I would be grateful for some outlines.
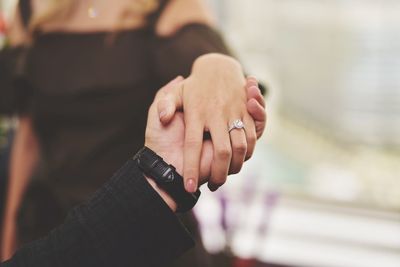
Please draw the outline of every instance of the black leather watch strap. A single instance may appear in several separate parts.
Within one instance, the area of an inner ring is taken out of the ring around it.
[[[147,176],[155,181],[158,186],[164,190],[174,199],[177,204],[177,212],[185,212],[193,208],[197,202],[201,193],[199,189],[194,193],[189,193],[185,190],[184,186],[183,177],[177,173],[175,167],[167,163],[159,156],[153,151],[147,147],[143,147],[133,158],[137,163],[139,167],[144,173]]]

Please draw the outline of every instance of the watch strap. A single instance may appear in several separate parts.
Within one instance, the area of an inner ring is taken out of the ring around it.
[[[175,167],[167,163],[158,155],[153,151],[147,147],[143,147],[133,158],[137,163],[139,168],[144,172],[144,174],[155,181],[157,185],[165,191],[174,199],[177,204],[177,212],[185,212],[193,208],[197,202],[201,193],[199,189],[194,193],[190,193],[185,190],[183,177],[178,173],[176,171]]]

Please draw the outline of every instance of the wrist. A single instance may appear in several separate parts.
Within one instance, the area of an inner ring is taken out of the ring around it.
[[[171,152],[171,145],[164,147],[153,145],[154,143],[146,141],[144,145],[153,151],[162,158],[163,158],[163,160],[169,164],[173,165],[175,167],[177,174],[178,172],[181,176],[183,173],[183,163],[182,161],[183,159],[179,157],[176,153]]]
[[[185,190],[183,178],[176,170],[174,166],[165,162],[163,158],[150,148],[145,146],[135,155],[133,159],[138,165],[139,169],[149,178],[148,181],[150,184],[172,210],[181,213],[186,212],[193,208],[201,194],[199,190],[193,193],[189,193]]]
[[[246,82],[241,64],[235,59],[231,57],[219,54],[207,54],[196,59],[193,65],[192,71],[190,76],[199,83],[204,84],[213,85],[212,88],[219,87],[225,89],[223,90],[226,94],[226,88],[232,92],[238,91],[245,98],[245,90],[242,89],[245,87]]]
[[[215,69],[223,71],[231,70],[236,72],[240,72],[243,76],[243,72],[242,67],[238,60],[230,56],[225,55],[216,53],[211,53],[200,56],[196,59],[193,64],[192,72],[207,70],[211,70],[209,69],[215,70]]]

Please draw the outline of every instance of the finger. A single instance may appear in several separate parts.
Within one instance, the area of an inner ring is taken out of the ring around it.
[[[258,83],[258,79],[254,76],[250,75],[246,77],[246,79],[249,83],[249,81],[253,81],[257,83]]]
[[[179,87],[177,87],[178,89],[173,93],[169,93],[165,95],[162,99],[157,102],[157,108],[160,120],[163,125],[167,125],[172,119],[175,114],[176,110],[182,105],[182,99]]]
[[[211,168],[211,177],[209,181],[208,186],[211,191],[216,191],[220,186],[224,184],[227,178],[229,167],[231,160],[232,153],[231,149],[230,136],[225,122],[221,122],[211,126],[210,129],[211,136],[214,147],[214,153],[213,160]]]
[[[186,128],[185,132],[184,151],[184,172],[183,170],[185,185],[185,189],[189,192],[193,193],[197,190],[199,177],[200,160],[201,152],[202,152],[203,134],[204,125],[198,120],[196,116],[189,117],[186,113],[185,115],[185,120]]]
[[[245,115],[243,121],[245,125],[245,129],[247,145],[247,150],[245,160],[248,160],[253,155],[257,138],[255,123],[251,116],[249,115]]]
[[[172,89],[173,91],[174,86],[178,83],[183,81],[185,79],[181,76],[177,76],[176,78],[172,80],[160,89],[158,92],[159,94],[159,92],[164,93],[169,93]]]
[[[247,109],[250,115],[253,119],[255,123],[257,139],[259,139],[262,135],[265,129],[267,122],[267,117],[266,113],[265,108],[260,105],[255,99],[251,99],[247,104]]]
[[[248,104],[247,102],[248,111],[253,118],[255,123],[257,138],[260,138],[266,126],[265,100],[259,88],[257,80],[255,77],[249,76],[247,79],[247,92]]]
[[[246,86],[247,88],[251,86],[255,86],[258,87],[258,80],[253,76],[248,76],[246,80]]]
[[[251,99],[247,102],[246,107],[247,105],[247,110],[254,121],[258,121],[263,122],[261,121],[266,121],[266,115],[265,108],[261,106],[259,102],[258,103],[255,99]]]
[[[238,173],[241,169],[246,156],[247,150],[247,143],[245,131],[242,129],[233,129],[230,133],[231,144],[232,150],[232,157],[230,165],[229,174],[234,174]]]
[[[165,125],[169,123],[173,117],[177,109],[182,108],[183,104],[182,96],[183,88],[183,79],[180,75],[175,79],[161,89],[157,95],[158,102],[157,103],[157,108],[159,116],[161,123]]]
[[[211,175],[211,171],[210,167],[212,163],[213,157],[213,145],[211,140],[204,140],[202,150],[200,164],[199,185],[203,184],[208,181]]]
[[[254,99],[258,102],[259,102],[261,106],[265,107],[265,100],[259,88],[255,86],[249,86],[251,87],[247,87],[247,100]]]

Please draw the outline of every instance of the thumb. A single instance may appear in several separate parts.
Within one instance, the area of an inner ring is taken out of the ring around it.
[[[157,108],[160,120],[162,124],[166,125],[171,121],[175,114],[176,110],[183,108],[183,85],[184,79],[180,76],[174,80],[160,90],[162,92],[157,103]]]

